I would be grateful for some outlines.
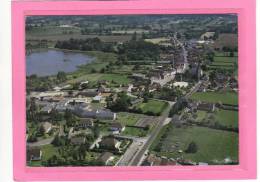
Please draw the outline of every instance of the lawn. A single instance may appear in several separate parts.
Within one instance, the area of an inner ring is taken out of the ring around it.
[[[234,92],[224,92],[226,93],[218,92],[197,92],[193,94],[192,93],[191,99],[196,100],[198,100],[213,103],[222,102],[224,104],[238,105],[238,94]]]
[[[120,112],[121,113],[117,113],[117,122],[119,122],[124,125],[133,126],[137,123],[137,121],[141,119],[144,116],[141,114],[136,114],[132,113]]]
[[[41,147],[42,153],[42,161],[46,161],[47,160],[54,155],[57,155],[55,156],[59,155],[58,148],[55,147],[51,144],[47,145],[45,145]]]
[[[168,38],[162,37],[160,38],[155,38],[149,39],[145,39],[145,41],[150,42],[156,44],[158,44],[162,42],[169,41],[171,40]]]
[[[176,158],[183,156],[185,159],[189,159],[196,162],[206,162],[211,163],[215,161],[222,162],[226,158],[230,158],[233,160],[238,160],[238,133],[230,132],[219,130],[210,129],[206,127],[198,127],[176,128],[171,126],[167,133],[166,137],[162,138],[162,140],[158,143],[156,149],[159,145],[160,151],[152,151],[160,155],[169,157]],[[184,153],[188,146],[193,140],[197,145],[198,149],[196,153]],[[178,153],[179,149],[183,151],[183,153]]]
[[[114,81],[115,83],[120,84],[127,84],[131,81],[130,80],[127,75],[115,74],[98,73],[93,73],[89,74],[86,74],[77,78],[69,80],[70,81],[66,82],[71,84],[79,82],[88,80],[88,81],[92,82],[96,82],[100,80]]]
[[[225,53],[218,53],[217,56],[214,57],[214,61],[210,66],[211,69],[218,69],[233,70],[237,70],[235,62],[236,63],[237,61],[237,57],[233,56],[235,57],[223,56],[225,55],[221,56],[221,55]]]
[[[152,100],[148,100],[148,102],[144,103],[146,102],[141,103],[137,105],[137,109],[139,109],[143,112],[141,113],[148,114],[159,115],[168,107],[168,103],[163,101]]]
[[[211,121],[215,122],[216,121],[220,124],[224,126],[230,127],[233,128],[238,128],[238,111],[228,110],[218,109],[218,110],[212,113],[207,113],[206,111],[202,111],[198,110],[196,113],[197,116],[196,119],[197,122],[201,122],[205,121],[207,122],[208,120]]]
[[[215,113],[216,120],[221,124],[227,126],[238,127],[238,111],[224,110],[220,110]]]
[[[126,127],[125,130],[120,134],[127,136],[134,136],[143,137],[147,135],[148,134],[148,130],[145,130],[141,128],[130,127]]]

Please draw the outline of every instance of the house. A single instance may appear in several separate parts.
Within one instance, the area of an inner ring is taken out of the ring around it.
[[[123,131],[125,130],[125,125],[124,127],[121,123],[117,122],[115,122],[110,125],[110,130],[113,131],[114,134],[118,134]]]
[[[106,87],[102,85],[98,88],[98,92],[103,93],[107,93],[111,92],[111,88],[106,88]]]
[[[142,164],[142,166],[161,166],[174,165],[178,165],[177,161],[176,161],[173,159],[169,159],[165,157],[161,156],[163,157],[156,156],[155,154],[150,154],[144,161]]]
[[[70,140],[71,144],[74,145],[81,145],[85,144],[86,140],[86,138],[81,136],[74,136],[76,137],[72,137]]]
[[[102,98],[103,97],[98,95],[94,97],[93,98],[92,102],[99,103],[101,100]]]
[[[196,112],[197,110],[198,103],[196,102],[194,102],[190,101],[189,103],[188,101],[188,106],[187,106],[190,110],[192,112]]]
[[[112,153],[108,152],[103,152],[99,157],[97,160],[99,162],[103,164],[108,165],[110,161],[112,161],[114,158]]]
[[[99,141],[99,148],[112,150],[119,149],[121,142],[120,142],[113,137],[106,137],[102,139],[100,143]]]
[[[78,95],[79,96],[90,97],[94,97],[98,95],[100,93],[96,90],[98,89],[85,89],[85,90],[78,92],[77,96]]]
[[[198,106],[198,110],[201,110],[210,112],[214,112],[215,110],[215,104],[213,103],[200,103]]]
[[[103,85],[108,85],[109,83],[109,81],[105,80],[100,80],[99,79],[98,84]]]
[[[42,150],[41,152],[40,148],[36,148],[36,147],[34,148],[27,148],[27,161],[38,161],[42,159]]]
[[[206,40],[211,39],[214,37],[215,33],[216,32],[205,32],[205,33],[201,35],[200,39],[202,40]]]
[[[45,133],[49,133],[50,132],[52,128],[52,124],[49,122],[44,122],[42,125],[42,126],[44,129]]]
[[[77,125],[77,127],[82,128],[90,128],[94,126],[94,122],[93,119],[89,118],[84,118],[80,119],[80,120]]]
[[[45,106],[41,109],[42,114],[43,113],[45,113],[49,114],[52,110],[54,107],[54,105],[53,104],[49,104]]]

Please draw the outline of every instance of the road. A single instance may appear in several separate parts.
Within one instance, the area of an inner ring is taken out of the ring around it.
[[[49,138],[45,139],[35,142],[31,143],[27,143],[28,146],[31,147],[37,147],[45,145],[51,144],[54,139],[54,137]]]

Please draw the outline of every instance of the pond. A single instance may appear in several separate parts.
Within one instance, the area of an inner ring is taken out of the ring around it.
[[[94,58],[82,53],[74,52],[66,52],[58,50],[48,50],[46,51],[34,52],[26,56],[26,75],[29,76],[35,74],[38,76],[46,76],[55,75],[60,71],[67,72],[72,72],[77,70],[78,66],[90,63],[94,60]]]

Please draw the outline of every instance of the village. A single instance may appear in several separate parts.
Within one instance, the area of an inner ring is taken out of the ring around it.
[[[27,165],[32,166],[145,166],[170,165],[197,165],[238,164],[238,94],[237,65],[237,47],[227,47],[220,44],[218,38],[222,36],[216,31],[205,31],[196,39],[187,39],[184,32],[173,31],[175,32],[166,36],[153,38],[146,37],[138,38],[135,32],[131,34],[131,41],[124,43],[117,41],[110,44],[117,49],[119,55],[116,62],[110,61],[106,64],[97,60],[87,64],[71,75],[61,71],[56,75],[46,78],[30,75],[27,79],[26,113],[27,121],[26,135],[27,153]],[[140,52],[144,58],[138,63],[130,59],[132,55],[131,51]],[[66,39],[55,45],[54,50],[63,49]],[[107,60],[112,59],[110,53],[105,53],[102,59]],[[31,44],[27,46],[27,51],[31,53],[33,49]],[[98,70],[99,65],[104,66]],[[150,56],[150,61],[145,60]]]

